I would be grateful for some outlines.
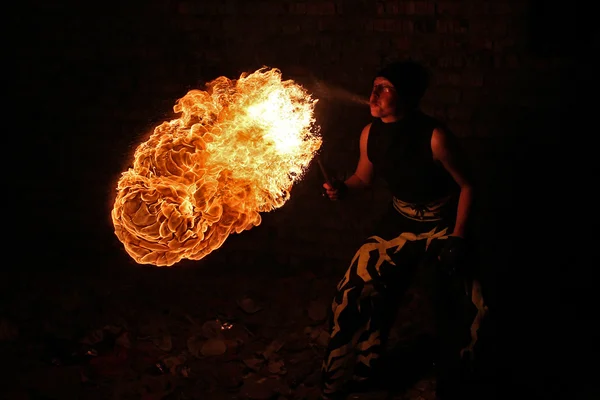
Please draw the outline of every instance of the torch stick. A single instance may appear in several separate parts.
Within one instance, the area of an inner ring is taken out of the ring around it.
[[[353,222],[355,220],[352,218],[348,218],[345,211],[343,207],[334,207],[338,210],[337,212],[341,214],[341,218],[351,229],[356,230],[357,228]],[[327,184],[329,184],[332,189],[333,187],[333,182],[330,177],[325,168],[319,156],[316,156],[316,159],[322,174]],[[325,192],[322,196],[326,196]]]
[[[322,162],[321,161],[319,156],[317,156],[317,162],[320,168],[322,174],[327,184],[329,184],[332,188],[333,186],[332,181],[331,181],[327,172]]]

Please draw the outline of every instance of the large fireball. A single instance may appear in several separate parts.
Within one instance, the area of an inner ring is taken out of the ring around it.
[[[264,67],[250,74],[243,74],[235,81],[222,76],[206,84],[206,90],[193,90],[177,101],[174,110],[180,117],[157,126],[147,141],[139,145],[134,154],[133,166],[123,173],[118,182],[112,217],[116,235],[130,255],[137,263],[170,266],[184,259],[198,260],[220,247],[231,233],[240,233],[262,223],[260,213],[282,207],[289,198],[292,185],[300,179],[322,143],[314,117],[315,100],[302,87],[291,80],[281,81],[281,70]]]

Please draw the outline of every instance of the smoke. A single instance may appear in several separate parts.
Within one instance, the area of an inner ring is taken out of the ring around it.
[[[327,83],[324,81],[313,77],[310,86],[309,85],[311,91],[316,97],[333,101],[339,101],[352,104],[366,106],[364,105],[369,105],[369,101],[368,97],[359,95],[344,88]]]

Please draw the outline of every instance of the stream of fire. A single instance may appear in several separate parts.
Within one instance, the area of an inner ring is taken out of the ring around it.
[[[237,79],[230,79],[222,76],[206,84],[206,90],[192,90],[177,101],[174,110],[181,117],[158,125],[148,139],[136,148],[132,167],[121,174],[111,215],[116,235],[129,255],[138,263],[169,267],[183,259],[199,260],[220,247],[230,234],[243,232],[261,224],[261,214],[282,207],[290,197],[292,186],[303,177],[304,172],[322,144],[319,128],[314,119],[314,107],[317,101],[303,87],[291,80],[283,80],[280,69],[264,67],[250,74],[244,73]]]

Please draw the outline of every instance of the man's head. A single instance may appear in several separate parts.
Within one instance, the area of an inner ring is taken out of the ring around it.
[[[429,75],[427,70],[421,65],[412,61],[400,61],[388,65],[382,69],[377,73],[373,83],[373,90],[370,97],[371,114],[375,117],[382,118],[383,121],[391,121],[403,113],[418,107],[419,103],[427,88],[429,81]]]

